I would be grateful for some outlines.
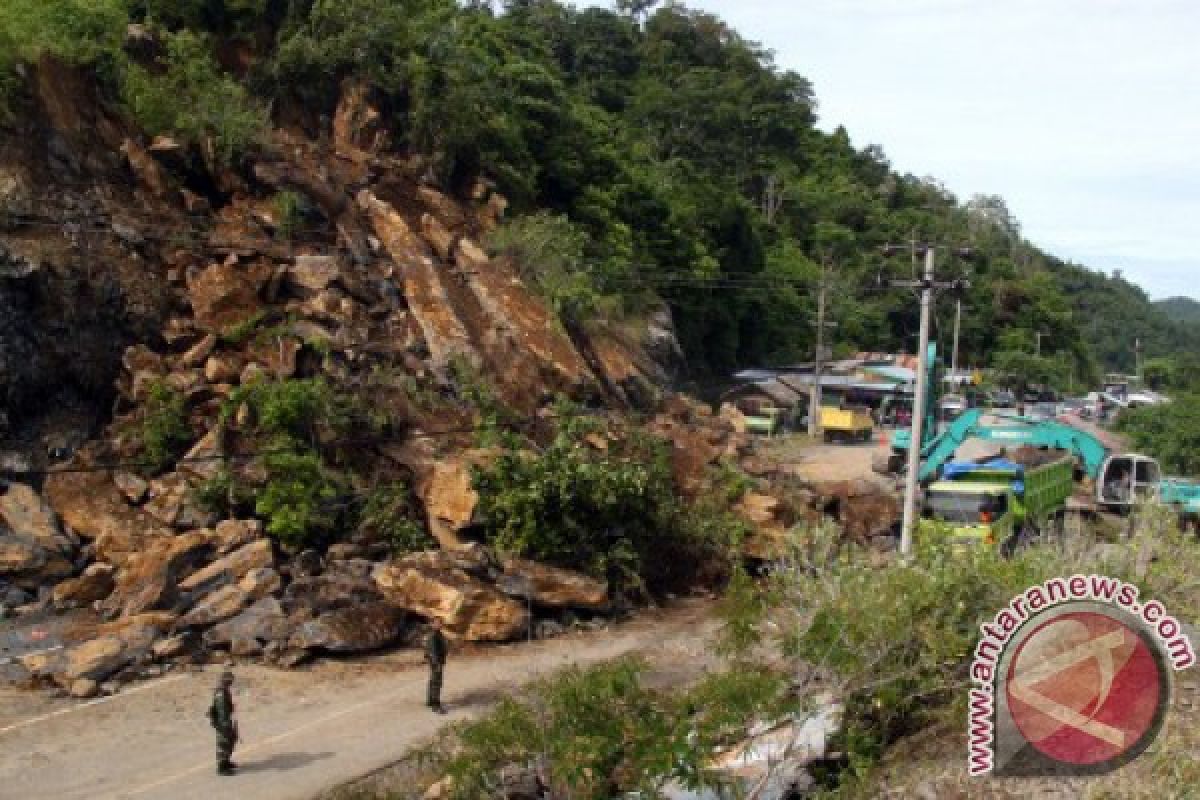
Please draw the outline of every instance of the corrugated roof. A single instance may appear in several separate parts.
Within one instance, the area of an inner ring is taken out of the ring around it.
[[[807,395],[775,379],[770,380],[757,381],[739,386],[725,392],[723,397],[729,397],[741,394],[757,392],[763,394],[773,401],[783,406],[792,406],[804,400]]]
[[[873,366],[865,368],[865,372],[882,377],[900,383],[912,383],[916,378],[915,371],[909,368],[901,366]]]

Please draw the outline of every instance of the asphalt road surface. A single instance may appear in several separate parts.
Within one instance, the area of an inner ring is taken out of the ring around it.
[[[11,688],[0,689],[0,798],[15,800],[154,800],[212,800],[227,797],[243,800],[304,800],[397,761],[405,752],[428,741],[446,723],[476,715],[527,681],[567,665],[597,663],[635,652],[672,664],[707,660],[707,637],[713,629],[703,603],[689,601],[676,610],[645,616],[607,631],[451,655],[443,698],[452,712],[444,718],[424,709],[425,671],[411,651],[350,663],[323,664],[309,671],[285,672],[261,667],[238,667],[235,700],[242,740],[234,759],[242,766],[235,778],[215,775],[214,734],[204,716],[219,669],[181,673],[132,687],[110,698],[78,703]]]

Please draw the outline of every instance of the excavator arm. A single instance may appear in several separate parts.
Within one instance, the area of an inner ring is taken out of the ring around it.
[[[922,465],[918,476],[920,481],[925,482],[937,476],[945,464],[953,459],[958,448],[969,438],[1015,445],[1068,451],[1078,457],[1086,473],[1094,479],[1098,477],[1110,451],[1094,436],[1065,424],[1049,421],[1038,421],[1016,416],[1004,417],[1005,425],[986,425],[982,424],[983,412],[974,408],[960,416],[922,449]]]

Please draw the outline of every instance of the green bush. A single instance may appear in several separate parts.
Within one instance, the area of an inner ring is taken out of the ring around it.
[[[156,381],[148,387],[139,430],[139,437],[142,453],[149,471],[160,472],[168,467],[185,452],[194,437],[188,421],[185,396],[162,381]]]
[[[849,757],[851,776],[866,776],[888,746],[899,738],[936,724],[959,724],[966,714],[970,660],[979,637],[979,628],[1021,592],[1049,578],[1099,572],[1138,584],[1144,595],[1159,599],[1183,619],[1198,612],[1194,579],[1187,574],[1200,553],[1200,544],[1185,537],[1150,511],[1140,514],[1139,532],[1130,546],[1099,564],[1092,534],[1027,547],[1006,559],[994,548],[979,548],[960,553],[951,552],[944,537],[923,537],[911,565],[896,564],[882,569],[856,551],[842,549],[836,528],[809,531],[807,551],[781,564],[761,593],[744,580],[735,581],[724,606],[726,621],[724,649],[745,656],[765,644],[787,657],[823,667],[836,675],[846,705],[845,730],[835,747]],[[1145,559],[1149,569],[1138,575],[1138,553],[1146,548],[1158,558]]]
[[[290,240],[301,226],[306,205],[305,197],[297,192],[289,190],[285,190],[276,194],[272,199],[272,206],[276,221],[276,235],[278,239]]]
[[[167,51],[164,68],[161,73],[131,63],[124,72],[122,89],[125,102],[134,118],[150,135],[171,134],[193,143],[203,143],[211,140],[214,156],[220,164],[230,164],[257,142],[266,124],[266,114],[235,80],[222,72],[212,56],[210,42],[204,35],[185,30],[166,35]]]
[[[704,527],[675,496],[667,453],[661,441],[632,435],[613,444],[602,454],[583,444],[583,437],[592,427],[582,418],[565,418],[552,442],[538,453],[508,448],[491,465],[474,469],[474,485],[480,495],[479,509],[488,541],[500,551],[584,571],[625,588],[644,585],[654,589],[681,580],[693,583],[704,562],[720,560],[729,550],[733,535],[718,516],[706,515]]]
[[[1122,410],[1118,419],[1118,429],[1130,436],[1136,449],[1150,454],[1157,458],[1166,470],[1181,475],[1200,476],[1200,395],[1177,395],[1169,404]]]
[[[233,347],[241,346],[251,338],[259,326],[267,318],[267,311],[259,310],[237,323],[231,325],[220,333],[220,338],[223,344]]]
[[[417,513],[409,487],[403,481],[379,486],[368,495],[359,520],[359,530],[369,535],[379,537],[389,542],[396,554],[401,555],[433,549],[438,544],[415,517]]]
[[[332,535],[339,518],[335,503],[345,490],[340,481],[323,463],[319,455],[314,452],[277,453],[266,456],[263,462],[269,476],[266,484],[258,494],[255,504],[255,512],[266,521],[266,531],[288,547],[294,549],[302,549]]]
[[[509,221],[489,235],[486,244],[492,254],[509,257],[526,283],[545,298],[560,319],[577,322],[592,318],[600,308],[602,299],[595,277],[586,260],[585,251],[588,241],[586,233],[574,226],[566,216],[543,211]]]
[[[594,800],[623,796],[656,797],[670,778],[692,788],[717,785],[713,776],[705,774],[704,763],[715,747],[743,737],[748,721],[763,714],[779,718],[793,708],[784,697],[784,682],[775,674],[752,669],[714,675],[692,688],[674,691],[655,691],[644,685],[644,667],[636,661],[625,660],[585,670],[571,668],[533,686],[526,701],[507,698],[483,719],[462,726],[442,752],[453,752],[442,767],[454,780],[454,797],[464,800],[496,796],[502,770],[537,766],[549,780],[557,796]]]
[[[350,424],[351,404],[347,398],[333,391],[326,381],[320,378],[277,381],[263,380],[239,387],[230,396],[223,407],[223,415],[227,420],[244,402],[251,409],[257,431],[273,439],[290,439],[305,442],[315,438],[318,425],[325,425],[334,430],[347,430]]]

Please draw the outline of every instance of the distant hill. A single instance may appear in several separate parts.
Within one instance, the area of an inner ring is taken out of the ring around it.
[[[1156,307],[1169,318],[1177,322],[1200,322],[1200,302],[1188,297],[1173,297],[1155,303]]]

